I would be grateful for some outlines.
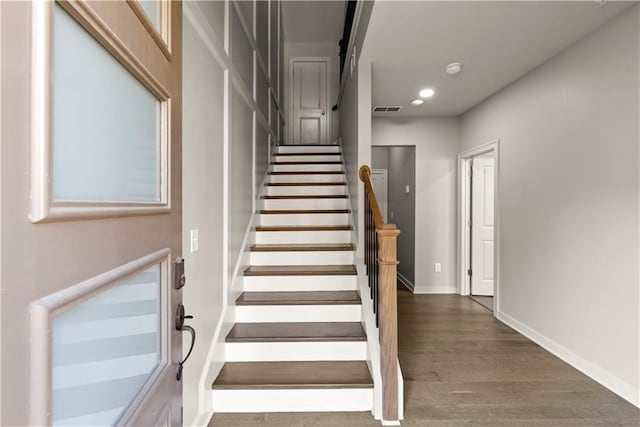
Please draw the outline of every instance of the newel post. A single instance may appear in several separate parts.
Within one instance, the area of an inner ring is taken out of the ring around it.
[[[385,224],[376,230],[379,237],[379,250],[378,254],[380,294],[380,331],[381,365],[383,389],[383,419],[389,421],[398,420],[398,369],[397,365],[398,355],[397,310],[397,236],[401,233],[394,224]]]

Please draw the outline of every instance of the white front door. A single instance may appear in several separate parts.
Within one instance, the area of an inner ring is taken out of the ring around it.
[[[472,193],[471,198],[472,206],[471,213],[472,217],[471,238],[471,262],[472,266],[471,285],[471,295],[493,296],[494,292],[494,182],[495,162],[493,157],[479,157],[472,160]]]
[[[327,106],[328,102],[327,95],[327,60],[293,60],[292,64],[293,98],[292,106],[293,122],[293,144],[328,144],[327,135],[328,115]]]
[[[373,169],[371,177],[373,188],[377,200],[385,223],[388,222],[388,173],[387,169]]]
[[[177,379],[178,363],[182,360],[182,334],[174,326],[174,314],[181,303],[182,291],[174,286],[174,260],[181,255],[181,3],[168,1],[137,1],[56,2],[37,0],[30,2],[0,2],[1,30],[0,73],[1,83],[2,235],[2,389],[2,425],[111,425],[180,426],[182,384]]]

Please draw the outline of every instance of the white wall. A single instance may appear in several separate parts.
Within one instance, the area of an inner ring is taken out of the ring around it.
[[[455,118],[381,118],[375,117],[372,121],[372,146],[416,146],[416,178],[415,197],[416,208],[415,241],[415,293],[456,293],[456,181],[457,155],[459,151],[459,120]],[[442,273],[435,273],[433,265],[438,262],[442,264]]]
[[[467,149],[500,138],[500,220],[499,317],[636,405],[640,405],[639,204],[639,142],[640,8],[636,6],[462,116],[462,146]]]
[[[336,105],[339,88],[339,61],[337,44],[331,43],[303,43],[285,42],[285,66],[288,71],[284,76],[284,96],[286,100],[286,111],[291,115],[293,111],[291,107],[292,100],[289,76],[289,58],[294,57],[329,57],[330,59],[328,70],[329,89],[328,112],[330,120],[328,133],[330,136],[329,142],[333,142],[338,137],[339,121],[339,112],[330,110]],[[293,127],[289,126],[287,133],[287,143],[292,143],[293,139]],[[291,122],[292,118],[290,115],[287,121]]]
[[[183,243],[187,281],[183,295],[183,301],[188,314],[195,314],[195,318],[188,322],[198,332],[198,342],[184,370],[183,402],[186,414],[194,414],[198,412],[200,374],[205,368],[209,347],[205,344],[212,341],[214,330],[211,326],[216,324],[222,313],[224,295],[222,278],[225,273],[223,262],[223,203],[224,89],[224,70],[207,49],[205,42],[186,21],[183,30],[183,161],[188,167],[183,168]],[[190,253],[189,233],[190,229],[199,229],[199,252]]]

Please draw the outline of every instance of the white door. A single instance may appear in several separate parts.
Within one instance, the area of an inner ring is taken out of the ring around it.
[[[176,379],[183,335],[174,326],[174,314],[181,303],[182,291],[174,287],[174,260],[181,255],[181,2],[155,1],[56,2],[37,0],[29,2],[0,2],[1,30],[0,72],[2,106],[20,106],[2,109],[1,155],[2,161],[2,360],[11,366],[2,375],[2,411],[0,425],[150,425],[177,426],[181,423],[181,382]]]
[[[494,292],[494,174],[495,170],[493,157],[479,157],[472,160],[472,198],[471,257],[472,270],[471,281],[471,295],[493,296]]]
[[[388,222],[388,174],[387,169],[373,169],[371,178],[374,192],[377,200],[385,223]]]
[[[327,144],[327,128],[328,122],[327,101],[327,60],[293,60],[292,64],[293,96],[292,110],[293,118],[293,144]]]

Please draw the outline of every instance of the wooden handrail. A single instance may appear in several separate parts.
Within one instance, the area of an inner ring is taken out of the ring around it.
[[[362,165],[359,170],[359,174],[360,180],[364,183],[367,197],[372,211],[375,222],[376,228],[380,228],[383,226],[384,222],[378,202],[374,192],[371,180],[371,169],[366,165]]]
[[[371,170],[366,164],[359,168],[359,176],[365,187],[366,198],[368,203],[365,210],[365,261],[369,278],[369,284],[380,331],[379,332],[381,377],[382,375],[383,420],[390,421],[398,421],[398,345],[397,322],[397,237],[401,231],[393,224],[385,224],[373,188],[371,180]],[[375,228],[375,232],[371,232],[371,228]]]

